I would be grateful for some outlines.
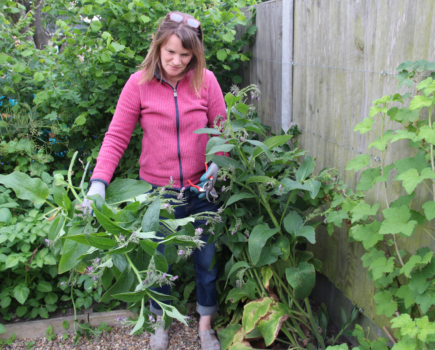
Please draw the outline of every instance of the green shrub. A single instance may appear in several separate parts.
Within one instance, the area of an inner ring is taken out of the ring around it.
[[[26,34],[19,31],[32,21],[31,12],[17,24],[10,24],[10,14],[19,11],[20,4],[13,2],[0,2],[0,93],[3,113],[9,115],[19,114],[24,119],[29,111],[37,117],[39,128],[19,132],[27,135],[30,150],[39,150],[44,147],[44,152],[54,158],[51,164],[35,160],[41,170],[66,170],[73,153],[78,150],[82,159],[95,159],[113,114],[122,87],[144,58],[151,42],[151,36],[159,20],[171,10],[176,10],[191,13],[203,23],[206,59],[209,67],[216,75],[224,91],[229,89],[230,83],[238,83],[242,80],[236,73],[240,66],[250,58],[250,53],[242,54],[240,49],[252,40],[256,27],[251,25],[240,10],[243,6],[254,4],[255,0],[231,0],[224,2],[207,0],[195,1],[158,1],[136,0],[132,1],[92,0],[80,0],[72,8],[70,2],[48,0],[42,12],[58,18],[57,29],[52,39],[52,45],[42,50],[33,49],[33,43],[25,40]],[[138,178],[138,161],[141,149],[142,130],[137,128],[114,177]],[[24,155],[22,149],[14,150],[14,145],[9,142],[21,142],[15,136],[2,145],[0,151],[8,166],[0,170],[7,173],[18,166],[24,172],[27,164],[20,163],[19,157]],[[244,25],[249,28],[240,40],[235,40],[235,25]],[[11,117],[4,117],[0,123],[0,134],[8,133],[5,127],[11,128]],[[79,171],[78,165],[74,170]]]

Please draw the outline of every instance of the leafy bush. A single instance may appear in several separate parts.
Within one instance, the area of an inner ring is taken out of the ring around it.
[[[368,278],[374,281],[376,292],[374,299],[376,303],[376,313],[390,318],[391,328],[398,331],[394,334],[398,342],[391,349],[432,349],[435,342],[435,317],[433,306],[435,302],[433,287],[435,274],[435,262],[434,251],[429,247],[419,247],[415,252],[409,251],[407,243],[416,233],[427,234],[433,239],[432,228],[430,223],[435,217],[435,165],[433,149],[435,144],[435,136],[432,112],[435,104],[435,72],[422,81],[418,82],[422,74],[435,70],[435,63],[423,61],[404,62],[396,69],[400,72],[396,77],[399,81],[399,87],[404,85],[412,89],[413,93],[387,95],[374,101],[368,117],[355,127],[354,131],[373,134],[375,138],[369,147],[378,150],[380,154],[379,163],[373,163],[369,155],[362,154],[349,162],[347,170],[362,171],[361,178],[356,187],[357,193],[349,189],[335,192],[331,198],[332,202],[326,218],[331,233],[335,226],[341,227],[344,219],[350,229],[349,233],[350,239],[361,243],[367,252],[362,256],[363,266],[368,268]],[[395,150],[395,142],[400,140],[407,140],[413,155],[387,164],[387,150]],[[382,194],[382,202],[372,205],[363,200],[365,192],[369,191],[376,186]],[[405,194],[395,199],[387,186],[389,177],[394,174],[395,187],[399,186]],[[414,200],[417,188],[423,187],[430,200]],[[364,333],[360,328],[355,331],[362,344],[368,345]],[[380,125],[381,131],[380,136],[375,132],[374,125]],[[387,349],[386,340],[376,348]]]
[[[42,146],[40,136],[45,144],[49,143],[50,152],[44,152],[54,158],[53,170],[66,170],[74,152],[78,150],[81,158],[95,159],[115,108],[122,87],[145,57],[158,21],[172,9],[191,13],[202,22],[206,57],[209,67],[216,75],[223,89],[228,90],[232,81],[237,83],[242,80],[236,73],[242,63],[249,60],[250,54],[240,53],[242,47],[251,41],[256,29],[239,9],[244,6],[254,4],[256,0],[219,2],[208,0],[175,2],[171,1],[125,0],[120,2],[111,0],[83,0],[76,2],[74,7],[67,1],[47,0],[43,12],[58,18],[56,31],[52,39],[52,45],[40,50],[34,49],[33,43],[25,40],[28,33],[20,33],[32,20],[32,11],[15,24],[11,24],[10,16],[22,7],[18,2],[0,2],[0,85],[0,92],[4,116],[20,113],[24,118],[30,109],[32,115],[37,117],[40,128],[27,131],[26,149],[40,150]],[[137,128],[115,175],[125,178],[138,178],[137,161],[140,155],[142,131]],[[10,142],[22,142],[15,137],[2,145],[1,154],[10,165],[2,171],[9,172],[16,167],[27,166],[18,160],[23,149],[13,150],[14,145],[9,146]],[[247,31],[239,41],[234,38],[236,25],[244,25],[248,27]],[[10,128],[11,117],[4,117],[0,124],[0,131],[3,135],[4,126]],[[36,160],[46,172],[44,162]],[[44,134],[45,128],[50,135]]]
[[[323,211],[324,198],[336,188],[332,178],[336,175],[335,171],[325,170],[316,176],[312,174],[314,167],[313,159],[306,155],[301,164],[297,161],[305,152],[287,144],[298,130],[282,131],[281,135],[268,136],[252,107],[246,104],[249,96],[254,97],[259,93],[254,85],[241,90],[235,87],[224,97],[228,107],[227,120],[221,128],[200,129],[194,132],[214,135],[207,144],[207,160],[211,160],[221,167],[220,178],[222,186],[219,191],[223,203],[219,211],[223,222],[206,226],[221,251],[222,271],[220,289],[222,317],[219,322],[230,325],[219,333],[223,349],[234,348],[249,348],[247,342],[263,337],[267,347],[274,342],[280,331],[284,332],[292,346],[299,346],[299,341],[313,350],[315,345],[324,348],[324,340],[318,329],[308,299],[315,282],[315,270],[321,270],[321,264],[311,253],[304,250],[306,242],[315,243],[315,228],[321,223],[314,219]],[[222,151],[231,153],[230,158],[214,155]],[[310,334],[305,334],[301,327],[301,322],[305,328]]]

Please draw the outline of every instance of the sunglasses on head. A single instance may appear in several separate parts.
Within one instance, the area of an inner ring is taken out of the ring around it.
[[[167,16],[170,20],[180,23],[184,21],[185,23],[191,27],[196,29],[200,27],[201,23],[197,20],[193,18],[187,17],[184,16],[178,13],[176,13],[170,12]]]

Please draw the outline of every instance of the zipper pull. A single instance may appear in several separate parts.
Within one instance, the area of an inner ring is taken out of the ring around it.
[[[174,97],[177,97],[177,91],[178,90],[174,89]]]

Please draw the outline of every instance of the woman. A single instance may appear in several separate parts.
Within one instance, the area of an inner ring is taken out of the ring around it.
[[[176,207],[175,216],[179,218],[207,211],[217,211],[216,205],[200,199],[205,195],[200,193],[194,188],[183,192],[183,188],[188,187],[187,180],[197,183],[206,180],[211,176],[216,181],[219,169],[215,164],[211,162],[207,172],[204,167],[206,145],[209,137],[205,134],[194,134],[193,131],[205,127],[212,127],[218,121],[217,117],[225,118],[225,105],[221,89],[213,73],[205,69],[205,59],[200,22],[188,14],[172,12],[160,23],[141,70],[131,75],[121,93],[113,119],[105,136],[91,180],[91,185],[88,195],[99,194],[104,198],[105,188],[109,183],[128,144],[137,121],[143,127],[142,153],[139,160],[140,168],[140,178],[157,187],[167,185],[171,177],[174,182],[173,189],[182,192],[187,205]],[[200,315],[199,333],[203,349],[220,349],[220,345],[211,327],[211,316],[218,308],[216,286],[218,263],[209,271],[215,250],[214,244],[210,244],[200,250],[196,249],[193,254],[196,276],[196,287],[198,303],[197,311]],[[165,350],[168,345],[168,333],[159,327],[151,338],[150,346],[154,350]],[[159,317],[163,313],[157,304],[151,302],[151,311]],[[156,290],[166,294],[170,294],[170,289],[168,285]],[[195,229],[206,222],[195,221]],[[159,246],[159,250],[163,253],[163,246]],[[83,204],[89,207],[89,200]],[[209,237],[203,237],[204,242]]]

